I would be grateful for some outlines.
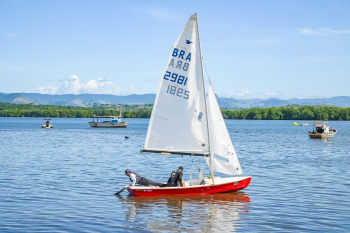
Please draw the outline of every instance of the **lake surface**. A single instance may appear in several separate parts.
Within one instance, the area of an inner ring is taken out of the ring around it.
[[[41,129],[42,118],[0,118],[0,232],[272,232],[348,232],[350,228],[350,122],[328,122],[339,131],[331,141],[309,139],[307,133],[313,126],[293,126],[293,121],[268,121],[230,120],[226,121],[230,134],[243,170],[244,174],[252,176],[251,184],[244,190],[224,194],[170,197],[138,197],[128,196],[125,190],[119,197],[113,194],[131,181],[123,174],[127,167],[152,180],[159,182],[166,182],[171,172],[182,164],[186,180],[190,173],[201,171],[208,173],[206,165],[203,158],[184,156],[165,156],[149,154],[138,154],[143,147],[149,119],[129,119],[129,126],[125,129],[101,129],[91,128],[87,123],[91,119],[53,119],[54,129]]]

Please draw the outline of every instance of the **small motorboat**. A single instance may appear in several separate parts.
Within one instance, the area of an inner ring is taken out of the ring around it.
[[[313,129],[313,131],[309,131],[308,134],[311,139],[329,139],[330,137],[334,137],[335,133],[336,135],[337,130],[333,129],[329,129],[331,128],[327,125],[325,124],[328,122],[321,122],[315,121],[313,122],[312,122],[314,126]]]
[[[53,128],[53,126],[50,121],[52,119],[48,118],[44,118],[46,119],[43,119],[43,123],[42,128]]]
[[[93,121],[89,122],[87,123],[89,123],[91,127],[104,128],[126,128],[128,124],[128,122],[126,121],[122,121],[122,119],[121,112],[119,116],[93,116]]]

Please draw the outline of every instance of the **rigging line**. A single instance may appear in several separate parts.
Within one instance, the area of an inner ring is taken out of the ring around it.
[[[144,153],[140,152],[139,153],[139,154],[143,154],[151,164],[153,166],[156,168],[157,166],[153,163],[152,162]]]
[[[201,171],[200,167],[198,167],[196,163],[193,159],[192,155],[190,155],[192,162],[197,168],[199,173],[199,171]]]
[[[210,77],[205,64],[204,59],[202,56],[202,62],[206,73],[209,80],[210,83]]]

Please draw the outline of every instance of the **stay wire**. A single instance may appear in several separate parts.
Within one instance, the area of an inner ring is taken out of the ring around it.
[[[155,169],[157,166],[147,157],[145,153],[139,152],[139,154],[143,154]]]
[[[196,167],[198,170],[199,173],[201,170],[199,166],[198,167],[196,163],[193,159],[193,157],[194,156],[190,155],[192,162]]]
[[[202,56],[202,62],[207,76],[210,83],[210,77],[205,64],[204,59]]]

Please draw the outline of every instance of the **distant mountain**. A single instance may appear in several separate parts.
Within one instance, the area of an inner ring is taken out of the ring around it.
[[[108,103],[117,104],[153,104],[156,96],[155,94],[150,94],[121,96],[102,94],[80,94],[76,95],[72,94],[60,95],[54,95],[34,93],[0,93],[0,102],[9,103],[16,103],[20,104],[31,103],[47,105],[79,106],[85,106],[96,103],[99,104],[110,104]],[[350,97],[344,96],[337,96],[339,97],[325,98],[303,99],[296,99],[283,100],[275,98],[265,99],[251,99],[247,100],[230,98],[218,98],[219,105],[223,108],[249,108],[256,107],[260,108],[277,107],[296,104],[299,105],[333,105],[343,107],[350,107]]]
[[[16,93],[8,94],[0,93],[0,102],[9,103],[16,103],[20,104],[31,103],[46,105],[52,105],[75,106],[84,106],[95,103],[100,104],[107,104],[111,103],[118,104],[153,104],[155,99],[155,94],[131,95],[125,96],[121,96],[102,94],[82,94],[76,95],[72,94],[60,95],[54,95],[34,93]]]
[[[274,107],[278,107],[296,104],[299,105],[332,105],[342,107],[350,107],[350,97],[344,96],[337,96],[339,97],[325,98],[303,99],[298,99],[296,98],[287,100],[283,100],[275,98],[265,99],[255,99],[245,100],[230,98],[219,98],[218,100],[220,107],[225,108],[225,107],[230,108],[250,108],[254,107],[263,108]]]

